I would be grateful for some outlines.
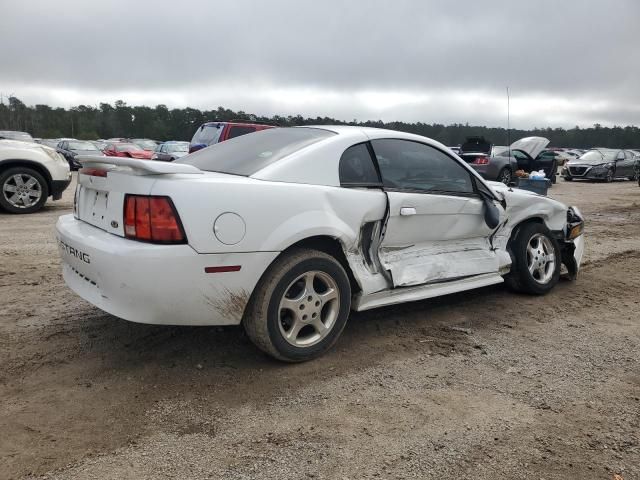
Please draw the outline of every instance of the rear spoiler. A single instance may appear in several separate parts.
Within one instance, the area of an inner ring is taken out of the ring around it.
[[[125,167],[129,168],[139,175],[185,174],[203,174],[203,171],[194,166],[186,164],[180,164],[169,162],[120,157],[100,156],[87,156],[79,155],[73,158],[80,162],[83,167],[98,168],[112,170],[118,167]]]

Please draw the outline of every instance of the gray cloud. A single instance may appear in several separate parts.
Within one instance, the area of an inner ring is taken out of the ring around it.
[[[640,29],[640,3],[636,0],[495,1],[491,2],[398,0],[390,1],[306,0],[237,1],[220,3],[201,0],[167,4],[159,2],[94,2],[68,1],[5,4],[0,19],[0,44],[5,45],[0,73],[0,91],[15,94],[31,104],[39,101],[56,104],[94,103],[122,98],[128,102],[209,108],[221,105],[258,113],[296,113],[353,118],[377,118],[500,125],[505,122],[505,85],[513,90],[512,116],[517,126],[636,123],[640,109]]]

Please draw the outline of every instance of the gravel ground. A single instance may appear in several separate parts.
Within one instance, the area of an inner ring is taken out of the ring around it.
[[[58,215],[70,212],[73,188],[38,214],[0,218],[0,478],[118,479],[195,478],[256,479],[327,478],[611,479],[616,473],[626,480],[640,478],[640,189],[630,181],[607,184],[560,183],[551,190],[551,196],[580,207],[587,217],[585,265],[577,282],[563,282],[547,297],[514,295],[501,286],[353,315],[335,349],[320,360],[300,365],[282,365],[257,352],[238,328],[162,327],[129,323],[105,314],[74,295],[63,283],[52,229]]]

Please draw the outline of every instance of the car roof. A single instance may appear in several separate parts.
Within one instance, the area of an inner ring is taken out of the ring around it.
[[[376,139],[399,139],[420,142],[448,152],[448,147],[432,139],[406,132],[368,127],[341,125],[308,125],[310,126],[288,127],[301,129],[308,128],[326,130],[335,134],[301,149],[268,165],[250,176],[255,179],[286,182],[336,186],[340,185],[338,174],[339,159],[346,149],[354,145]],[[464,167],[470,170],[472,175],[478,175],[469,167]]]

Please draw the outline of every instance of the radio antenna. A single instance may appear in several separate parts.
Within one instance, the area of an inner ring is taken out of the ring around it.
[[[508,143],[509,158],[511,155],[511,150],[510,145],[511,147],[510,136],[510,101],[509,86],[506,87],[507,103],[507,145]]]

